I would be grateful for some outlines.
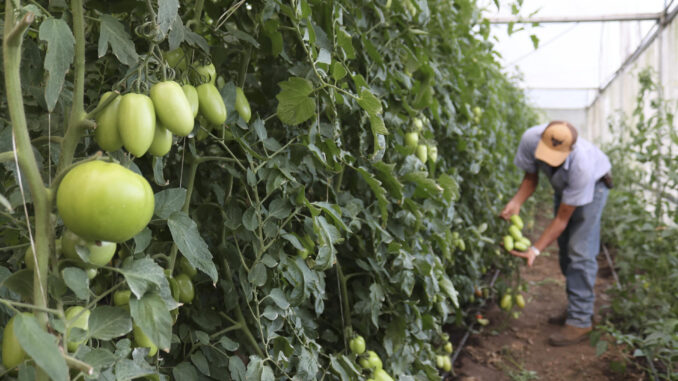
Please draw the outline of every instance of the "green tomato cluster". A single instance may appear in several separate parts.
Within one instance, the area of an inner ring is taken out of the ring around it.
[[[531,244],[530,240],[526,237],[523,236],[522,231],[524,224],[522,220],[519,215],[514,215],[510,217],[511,225],[508,230],[508,234],[503,237],[503,244],[504,248],[508,251],[514,250],[522,251],[526,251]]]

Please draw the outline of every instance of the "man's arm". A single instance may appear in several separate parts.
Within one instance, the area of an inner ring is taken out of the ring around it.
[[[576,207],[574,206],[561,203],[559,207],[555,218],[551,222],[533,246],[541,252],[556,240],[565,229]],[[514,250],[510,252],[512,255],[528,259],[527,260],[527,264],[531,267],[536,257],[536,253],[530,248],[525,252],[521,252]]]
[[[524,177],[518,190],[511,200],[509,201],[500,214],[500,217],[507,220],[513,215],[519,214],[520,209],[522,205],[535,191],[538,183],[538,172],[532,173],[528,173],[526,172]]]

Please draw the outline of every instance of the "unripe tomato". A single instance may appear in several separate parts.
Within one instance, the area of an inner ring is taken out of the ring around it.
[[[432,146],[428,146],[428,154],[430,158],[434,163],[437,162],[438,154],[438,150],[437,146],[436,146],[430,145]]]
[[[415,117],[412,122],[412,126],[414,129],[414,131],[418,132],[422,131],[424,126],[422,120],[419,118]]]
[[[452,365],[451,360],[449,356],[444,356],[443,370],[447,372],[451,371],[452,367]]]
[[[380,358],[376,352],[372,351],[367,351],[368,356],[367,359],[368,367],[374,369],[381,369],[383,366],[382,362]]]
[[[194,118],[190,103],[185,94],[183,89],[177,82],[171,81],[165,81],[154,84],[151,88],[150,95],[158,118],[161,124],[174,134],[178,136],[188,136],[193,129],[194,123]]]
[[[186,97],[189,102],[193,116],[193,118],[197,118],[199,107],[199,103],[198,94],[196,88],[190,84],[182,85],[182,89]]]
[[[74,306],[69,308],[65,312],[65,317],[68,323],[68,328],[66,333],[70,338],[70,333],[72,328],[76,327],[82,329],[86,331],[88,330],[88,320],[90,315],[90,311],[80,306]],[[71,352],[75,352],[79,346],[87,340],[73,341],[69,340],[67,344],[68,350]]]
[[[531,246],[531,241],[526,237],[524,236],[519,240],[522,244],[523,245],[527,247]]]
[[[236,109],[240,116],[246,123],[250,121],[251,115],[251,110],[250,105],[244,93],[242,88],[236,86],[236,96],[235,105]]]
[[[360,358],[359,363],[362,366],[360,367],[366,368],[364,369],[370,368],[370,364],[367,357],[363,357],[365,358]]]
[[[510,294],[509,293],[505,293],[507,294],[504,294],[500,302],[500,307],[505,310],[510,310],[512,306],[512,298]]]
[[[446,356],[438,355],[436,357],[436,367],[440,369],[442,369],[444,365],[444,357]]]
[[[190,263],[186,257],[183,256],[179,258],[178,265],[178,272],[181,273],[185,274],[189,276],[189,278],[194,278],[197,274],[197,269]]]
[[[163,55],[169,66],[175,69],[182,70],[180,71],[186,70],[187,66],[188,60],[184,51],[180,47],[170,51],[163,52]]]
[[[375,381],[394,381],[393,379],[387,372],[380,368],[376,369],[373,375]]]
[[[193,83],[198,83],[202,84],[205,83],[209,83],[215,85],[217,75],[216,74],[216,69],[213,63],[207,65],[199,66],[195,67],[195,71],[193,73]]]
[[[405,144],[406,146],[411,148],[415,148],[418,146],[419,136],[417,132],[407,132],[405,135]]]
[[[29,244],[25,252],[24,259],[24,263],[27,269],[34,271],[35,267],[35,262],[32,248]]]
[[[135,343],[139,347],[144,347],[149,348],[148,356],[153,356],[157,353],[158,349],[157,345],[153,343],[149,337],[135,324],[133,324],[133,335]]]
[[[310,253],[308,249],[304,248],[305,249],[299,249],[298,248],[297,253],[302,259],[306,259]]]
[[[515,302],[518,307],[522,309],[523,308],[525,307],[525,300],[522,294],[518,294],[516,295],[515,296]]]
[[[180,297],[181,293],[180,287],[179,286],[175,278],[173,277],[168,277],[169,287],[170,285],[171,294],[174,299],[178,301]]]
[[[69,230],[65,230],[61,238],[62,251],[65,257],[70,259],[82,266],[86,265],[78,255],[76,250],[76,246],[82,246],[88,249],[89,253],[89,263],[98,267],[103,266],[110,262],[116,251],[118,245],[114,242],[102,241],[86,241]]]
[[[518,251],[523,252],[527,251],[527,250],[529,246],[522,240],[518,240],[518,241],[514,243],[514,249]]]
[[[513,250],[514,248],[514,240],[512,236],[511,235],[507,235],[503,237],[504,248],[509,251]]]
[[[365,352],[366,346],[366,345],[365,341],[363,337],[359,335],[349,341],[349,346],[351,350],[354,354],[359,355]]]
[[[445,342],[444,349],[445,351],[450,354],[453,352],[453,347],[451,342],[447,342],[446,344]]]
[[[94,139],[101,148],[106,151],[115,151],[121,148],[123,144],[118,125],[118,114],[121,96],[116,96],[114,100],[109,103],[108,106],[98,113],[95,118],[97,125],[96,129],[94,131]],[[99,102],[99,105],[115,94],[111,91],[104,93]]]
[[[524,225],[524,223],[522,219],[519,215],[516,214],[511,216],[510,219],[511,222],[519,228],[517,229],[523,229]]]
[[[509,232],[510,234],[514,239],[516,241],[520,240],[523,236],[522,233],[519,228],[515,225],[511,225],[509,228]]]
[[[421,144],[417,146],[416,151],[416,156],[424,163],[426,163],[427,159],[427,146],[423,144]]]
[[[227,111],[221,95],[215,86],[210,83],[206,83],[197,87],[197,90],[199,102],[199,112],[212,125],[221,125],[226,122],[227,115]]]
[[[84,239],[117,242],[124,242],[143,230],[152,217],[154,209],[154,196],[149,183],[141,176],[118,164],[99,161],[92,161],[78,165],[66,174],[57,190],[57,208],[67,228]]]
[[[184,274],[179,274],[174,278],[179,286],[179,297],[178,301],[182,303],[191,303],[194,298],[195,293],[193,284],[191,280],[188,275]]]
[[[162,125],[158,123],[155,128],[154,137],[148,151],[151,155],[159,157],[166,155],[170,151],[172,144],[172,133]]]
[[[95,278],[98,274],[98,270],[95,268],[87,268],[85,271],[88,278],[89,279],[91,280]]]
[[[127,306],[129,303],[131,295],[131,291],[129,290],[117,290],[113,295],[113,302],[115,306]]]
[[[8,322],[5,327],[3,332],[2,349],[2,363],[5,368],[10,369],[14,368],[23,362],[27,355],[20,345],[14,331],[13,326],[16,316],[15,314]],[[28,316],[28,313],[24,314]]]
[[[156,123],[156,113],[151,98],[143,94],[129,93],[121,97],[118,113],[118,125],[123,144],[126,150],[136,157],[141,157],[146,153],[153,140]]]

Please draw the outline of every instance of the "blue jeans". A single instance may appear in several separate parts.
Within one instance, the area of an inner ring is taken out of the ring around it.
[[[566,324],[582,328],[590,327],[594,311],[594,305],[595,297],[594,288],[598,267],[596,259],[600,246],[600,229],[602,212],[606,202],[609,190],[602,181],[598,181],[595,186],[593,202],[576,208],[569,221],[566,228],[557,240],[559,248],[559,257],[561,270],[566,279],[566,288],[568,303]],[[555,208],[556,214],[560,204],[561,196],[555,195]]]

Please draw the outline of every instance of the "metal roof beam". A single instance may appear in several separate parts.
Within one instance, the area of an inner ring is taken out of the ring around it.
[[[524,18],[519,16],[495,16],[487,18],[491,24],[526,23],[570,23],[593,22],[633,21],[642,21],[646,20],[657,21],[663,18],[663,12],[655,12],[653,13],[636,13],[614,14],[583,16],[537,16]]]

